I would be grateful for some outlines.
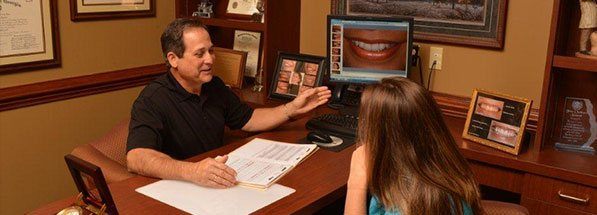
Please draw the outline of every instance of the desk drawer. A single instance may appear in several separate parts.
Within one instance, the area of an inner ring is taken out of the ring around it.
[[[523,189],[523,197],[534,199],[565,207],[584,211],[592,213],[597,213],[597,203],[595,199],[596,197],[597,189],[591,187],[541,176],[530,174],[526,174],[525,179],[525,185]]]
[[[521,198],[521,205],[525,207],[529,210],[530,215],[595,215],[590,213],[563,207],[554,205],[537,200],[526,198]]]

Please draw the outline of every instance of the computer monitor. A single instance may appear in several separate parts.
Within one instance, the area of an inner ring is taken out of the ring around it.
[[[386,77],[396,76],[407,77],[411,60],[413,18],[347,16],[329,15],[327,20],[328,22],[328,37],[327,56],[329,64],[328,82],[356,84],[364,84],[376,82]]]

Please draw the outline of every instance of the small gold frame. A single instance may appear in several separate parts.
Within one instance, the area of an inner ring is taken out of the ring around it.
[[[500,150],[516,155],[520,154],[521,144],[532,101],[528,99],[474,88],[471,101],[462,137],[482,144]]]

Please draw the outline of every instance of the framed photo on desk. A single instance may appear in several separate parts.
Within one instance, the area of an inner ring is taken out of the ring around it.
[[[522,140],[532,101],[503,94],[491,92],[483,90],[474,89],[463,133],[463,138],[471,140],[515,155],[519,154]]]
[[[117,215],[118,212],[104,177],[101,170],[98,166],[92,164],[73,155],[69,154],[64,157],[69,170],[80,193],[75,207],[77,206],[97,214],[107,213],[111,215]]]
[[[301,92],[316,87],[321,86],[324,69],[325,58],[320,56],[287,53],[281,52],[278,57],[276,67],[271,84],[269,95],[270,98],[286,100],[290,100],[296,97]]]

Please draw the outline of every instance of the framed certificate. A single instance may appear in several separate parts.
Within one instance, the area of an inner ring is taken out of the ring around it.
[[[155,16],[155,0],[70,0],[71,20],[76,21],[96,20],[105,19],[113,19],[137,17],[148,17]]]
[[[0,4],[0,37],[0,73],[20,71],[59,66],[60,62],[59,38],[56,0],[34,0],[32,1],[5,1],[4,4]]]
[[[258,13],[257,6],[257,2],[260,0],[229,0],[227,7],[226,13],[229,15],[234,16],[238,16],[246,18],[250,18],[250,16],[254,13]]]
[[[262,40],[260,32],[256,32],[239,30],[235,30],[233,49],[239,51],[243,51],[248,52],[244,76],[255,77],[257,71],[260,66],[261,50],[261,40]]]
[[[512,154],[519,155],[521,143],[532,101],[507,95],[482,90],[474,89],[463,133],[463,138],[471,140]]]

